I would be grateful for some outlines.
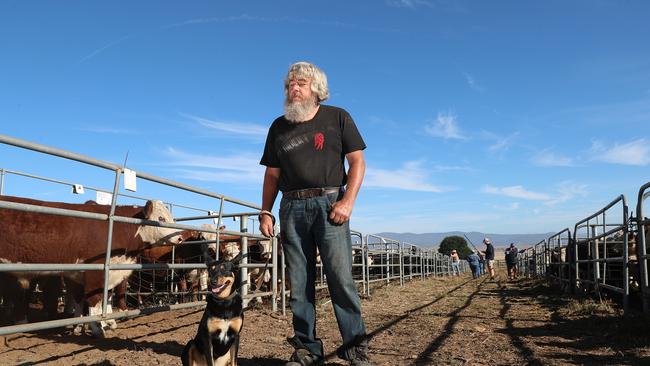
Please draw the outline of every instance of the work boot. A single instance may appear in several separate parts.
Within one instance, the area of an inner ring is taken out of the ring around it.
[[[350,366],[371,366],[373,365],[369,358],[368,359],[367,351],[367,347],[359,346],[355,347],[354,348],[354,355],[352,359],[350,361]]]
[[[290,359],[284,366],[315,366],[322,365],[324,361],[322,357],[314,354],[309,351],[300,340],[297,336],[286,338],[292,347],[293,346],[295,350]]]
[[[356,345],[346,348],[348,349],[338,348],[337,353],[338,357],[350,362],[350,366],[372,366],[373,364],[368,357],[367,353],[368,345],[367,339],[362,336],[358,340]]]
[[[323,364],[323,359],[313,354],[307,349],[296,349],[287,363],[285,363],[285,366],[315,366]]]

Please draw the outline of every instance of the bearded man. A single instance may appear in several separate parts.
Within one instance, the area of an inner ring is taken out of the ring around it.
[[[261,234],[268,236],[273,235],[272,208],[278,192],[283,191],[279,212],[280,220],[282,249],[286,260],[291,288],[290,306],[293,314],[294,336],[287,339],[295,350],[286,366],[322,365],[324,361],[323,341],[316,337],[315,318],[316,251],[318,247],[343,344],[336,352],[339,357],[349,361],[351,365],[371,365],[367,355],[366,329],[361,314],[360,298],[352,274],[352,247],[349,223],[350,216],[365,173],[364,150],[366,146],[349,114],[344,109],[320,104],[329,97],[326,75],[317,67],[307,62],[299,62],[290,66],[285,81],[285,114],[274,121],[269,130],[263,155],[260,164],[266,166],[263,186],[262,209],[259,220]],[[344,158],[348,161],[349,171],[345,171]]]

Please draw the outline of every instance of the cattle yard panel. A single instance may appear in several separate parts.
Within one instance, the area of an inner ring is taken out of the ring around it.
[[[628,233],[629,229],[628,208],[624,194],[620,195],[606,206],[588,217],[576,223],[574,233],[574,240],[577,286],[587,283],[593,285],[596,292],[606,289],[622,294],[624,311],[628,309],[629,293],[629,272]],[[581,263],[591,264],[594,272],[590,274],[591,280],[587,280],[582,274],[580,268]],[[578,237],[578,230],[587,234],[582,237]],[[620,215],[616,215],[617,208],[621,210]],[[585,253],[585,248],[590,248],[590,252]]]
[[[547,264],[546,259],[546,253],[545,249],[547,244],[545,239],[539,242],[534,246],[535,256],[534,260],[535,266],[535,273],[536,277],[542,277],[546,275],[546,268]]]
[[[108,215],[99,214],[94,217],[85,212],[60,209],[8,202],[0,202],[0,208],[86,218],[108,221],[108,232],[105,262],[100,270],[104,270],[104,288],[102,300],[102,312],[98,319],[115,319],[130,316],[124,312],[115,313],[109,316],[107,311],[108,287],[109,274],[111,270],[123,270],[147,268],[157,268],[161,265],[137,265],[111,264],[112,229],[114,221],[144,225],[148,225],[185,230],[203,231],[198,227],[115,216],[120,178],[124,171],[121,166],[66,151],[13,138],[0,134],[0,143],[11,145],[38,152],[68,159],[115,172],[115,177],[110,210]],[[152,182],[218,199],[221,201],[219,216],[223,211],[223,202],[227,201],[242,206],[260,210],[259,206],[169,180],[144,173],[138,173],[138,177]],[[93,321],[97,318],[75,318],[55,321],[43,322],[29,324],[29,329],[24,325],[0,328],[0,335],[22,331],[44,329],[61,326],[80,323]],[[12,265],[0,264],[0,272],[34,270],[29,268],[31,264]],[[261,240],[266,238],[243,232],[236,232],[224,231],[223,234],[239,235],[244,242],[250,237],[255,237]],[[41,269],[59,271],[61,267],[55,264],[41,264]],[[186,265],[166,264],[162,268],[187,268]],[[194,265],[194,268],[205,268],[205,264]],[[2,185],[4,191],[4,169]]]
[[[352,267],[353,278],[356,282],[362,284],[362,294],[369,294],[367,279],[368,277],[368,249],[366,243],[365,243],[363,234],[357,231],[351,230],[353,254],[352,262],[353,269]]]
[[[258,214],[255,212],[237,213],[212,215],[210,210],[202,209],[175,203],[165,202],[172,213],[174,207],[198,211],[205,213],[204,215],[187,217],[175,218],[175,222],[190,221],[206,219],[213,219],[219,227],[225,218],[251,219],[251,216]],[[187,293],[175,291],[174,286],[175,269],[168,269],[167,271],[170,278],[168,282],[169,291],[165,292],[157,291],[150,292],[142,291],[135,293],[126,291],[125,296],[139,297],[143,295],[158,296],[166,296],[187,295]],[[74,193],[76,193],[76,184],[61,180],[44,177],[22,172],[15,171],[2,168],[2,173],[9,174],[64,185],[72,188]],[[155,275],[157,269],[144,269],[143,271],[139,271],[136,279],[139,283],[136,287],[140,289],[144,287],[142,281],[142,272],[147,271],[152,272],[152,281],[147,285],[151,290],[156,288],[155,280],[159,277]],[[217,240],[198,241],[186,242],[185,245],[215,244],[219,245],[219,236],[221,232],[216,230]],[[152,200],[152,198],[144,197],[130,194],[118,193],[116,196],[134,199],[142,201]],[[110,192],[100,188],[84,185],[84,189],[112,194]],[[270,296],[273,298],[272,303],[273,312],[277,310],[276,294],[274,293]],[[175,254],[176,248],[172,246],[171,263],[175,263]],[[270,293],[257,293],[256,296],[266,296]],[[246,283],[243,288],[246,292],[250,284]],[[197,263],[203,263],[204,258],[194,258],[200,261]],[[216,259],[219,259],[220,252],[216,250]],[[205,295],[208,291],[201,291],[197,294]],[[277,274],[277,265],[271,267]],[[243,262],[242,267],[246,267],[247,263]],[[185,268],[186,269],[195,269],[190,267]]]
[[[549,237],[546,242],[547,251],[549,258],[549,268],[546,273],[548,278],[561,286],[566,286],[566,288],[571,288],[571,281],[568,258],[567,259],[568,248],[571,242],[571,231],[567,228],[566,228]]]
[[[533,277],[535,269],[535,262],[534,264],[535,256],[535,247],[533,246],[520,251],[517,257],[517,266],[519,274],[521,274],[529,278]]]
[[[649,182],[640,187],[637,199],[636,216],[637,220],[636,241],[637,263],[639,274],[638,280],[641,291],[643,311],[647,313],[650,309],[650,294],[648,268],[648,247],[650,239],[650,219],[647,218],[644,210],[646,201],[650,195],[650,182]]]

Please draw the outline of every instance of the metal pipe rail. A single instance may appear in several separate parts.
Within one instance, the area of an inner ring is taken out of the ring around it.
[[[83,211],[33,205],[14,202],[0,201],[0,208],[22,211],[72,217],[98,220],[103,221],[108,221],[110,219],[116,222],[126,223],[140,225],[154,226],[184,230],[207,232],[213,232],[213,230],[203,228],[196,226],[186,225],[141,219],[112,215],[94,213]],[[255,234],[244,232],[221,230],[219,234],[255,238],[263,240],[268,240],[268,238],[262,235]]]
[[[83,155],[66,151],[56,148],[33,143],[23,140],[0,134],[0,143],[2,143],[26,149],[72,160],[113,171],[122,171],[122,166],[112,163],[96,159]],[[236,199],[181,183],[173,181],[142,172],[138,172],[138,177],[153,182],[199,194],[209,197],[215,198],[255,209],[262,210],[259,205]]]
[[[628,244],[628,226],[629,222],[628,213],[628,207],[624,195],[620,195],[604,207],[593,214],[575,224],[573,236],[575,252],[576,274],[576,286],[582,283],[594,284],[594,290],[598,292],[600,288],[615,289],[622,294],[624,311],[627,311],[629,306],[629,269],[627,265],[629,261]],[[612,257],[607,258],[607,236],[620,231],[623,233],[623,241],[622,256]],[[607,283],[607,263],[616,262],[621,263],[622,271],[622,286],[615,286]],[[591,279],[581,278],[579,267],[579,263],[583,263],[579,251],[581,245],[586,245],[591,251],[586,263],[592,264],[593,270]],[[607,211],[619,204],[622,204],[622,222],[619,224],[607,224]],[[588,228],[591,220],[600,218],[602,216],[602,223],[591,228],[593,230],[587,230],[587,237],[578,239],[577,235],[580,228]],[[604,257],[601,258],[599,242],[602,238],[603,253]],[[602,232],[596,235],[596,228],[600,228]],[[615,227],[607,231],[607,227]],[[601,259],[609,259],[609,261],[601,261]]]
[[[539,241],[534,247],[536,255],[535,258],[536,269],[535,274],[538,277],[546,276],[546,268],[547,264],[546,260],[546,253],[545,249],[547,244],[546,239]]]
[[[650,181],[640,187],[638,194],[636,211],[637,223],[637,238],[636,242],[637,246],[639,272],[640,278],[638,279],[641,290],[643,311],[646,312],[650,311],[650,291],[648,270],[649,268],[648,263],[649,259],[648,252],[648,246],[650,239],[650,219],[647,219],[645,215],[644,210],[647,198],[650,197]]]

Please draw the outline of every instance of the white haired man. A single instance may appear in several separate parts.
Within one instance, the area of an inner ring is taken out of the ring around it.
[[[324,352],[321,340],[316,337],[315,311],[316,248],[319,250],[343,344],[337,351],[338,356],[356,366],[371,365],[367,355],[367,341],[365,325],[361,315],[361,303],[352,275],[351,241],[349,219],[365,173],[365,162],[363,152],[366,146],[349,114],[344,109],[320,104],[329,97],[326,76],[317,66],[305,62],[299,62],[290,66],[285,81],[285,114],[274,121],[269,130],[263,155],[260,163],[266,167],[263,186],[262,211],[260,218],[260,232],[267,236],[273,235],[273,225],[270,213],[278,192],[283,192],[280,209],[281,240],[291,286],[290,306],[292,310],[294,336],[287,339],[295,349],[287,366],[321,365],[324,361]],[[349,171],[345,171],[344,158],[348,161]]]
[[[488,271],[490,275],[490,280],[494,280],[495,275],[494,264],[494,260],[495,256],[494,252],[494,248],[489,238],[485,237],[483,241],[486,247],[485,254],[485,259],[487,266]]]

